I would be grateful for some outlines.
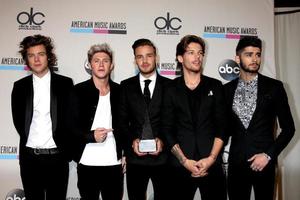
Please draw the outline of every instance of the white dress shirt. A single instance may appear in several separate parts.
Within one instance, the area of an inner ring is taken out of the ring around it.
[[[29,134],[26,146],[33,148],[56,148],[56,145],[53,139],[52,128],[52,122],[50,112],[50,86],[51,74],[49,70],[45,75],[41,78],[33,74],[33,88],[34,92],[33,103],[33,115],[30,127]]]

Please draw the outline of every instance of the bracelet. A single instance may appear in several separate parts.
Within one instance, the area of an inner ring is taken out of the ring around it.
[[[269,162],[271,159],[271,158],[268,154],[264,153],[263,154],[267,159]]]

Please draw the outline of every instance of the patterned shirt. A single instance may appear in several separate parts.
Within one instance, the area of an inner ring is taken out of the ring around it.
[[[257,93],[258,77],[257,75],[253,80],[249,81],[245,81],[240,78],[234,95],[233,103],[232,108],[233,110],[237,115],[243,124],[246,129],[247,129],[249,125],[254,112],[256,108]]]

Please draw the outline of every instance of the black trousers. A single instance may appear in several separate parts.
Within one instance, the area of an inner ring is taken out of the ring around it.
[[[170,179],[170,185],[173,190],[169,193],[170,197],[167,199],[178,200],[193,200],[197,189],[199,188],[200,194],[202,200],[227,200],[226,184],[226,180],[224,172],[221,164],[217,164],[212,166],[208,171],[208,175],[204,177],[197,177],[199,178],[192,177],[190,172],[182,166],[178,167],[172,167],[171,171],[172,175]]]
[[[250,163],[240,164],[242,165],[233,164],[229,163],[228,170],[228,192],[230,200],[250,200],[252,186],[254,191],[255,200],[273,200],[274,193],[275,175],[275,166],[272,162],[268,164],[263,171],[257,172],[253,171],[250,167]]]
[[[89,166],[78,164],[77,168],[78,178],[78,182],[77,184],[82,200],[99,200],[100,192],[101,194],[102,200],[122,200],[123,196],[123,183],[124,185],[122,167],[121,165],[107,166]]]
[[[153,187],[154,195],[154,200],[165,200],[169,199],[167,193],[168,193],[167,188],[167,173],[168,173],[166,165],[153,166],[145,165],[141,165],[131,164],[127,163],[126,175],[127,187],[128,196],[129,200],[145,200],[146,198],[147,187],[150,179],[151,179]]]
[[[22,182],[25,194],[26,200],[45,200],[43,199],[52,200],[65,200],[67,191],[69,172],[69,163],[60,154],[44,155],[37,155],[24,151],[20,157],[20,170]]]

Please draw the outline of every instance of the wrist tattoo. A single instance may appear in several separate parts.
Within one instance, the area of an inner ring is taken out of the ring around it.
[[[172,149],[171,150],[171,151],[174,155],[179,161],[182,165],[183,164],[186,162],[187,158],[181,154],[180,153],[180,149],[178,145],[174,145]]]

